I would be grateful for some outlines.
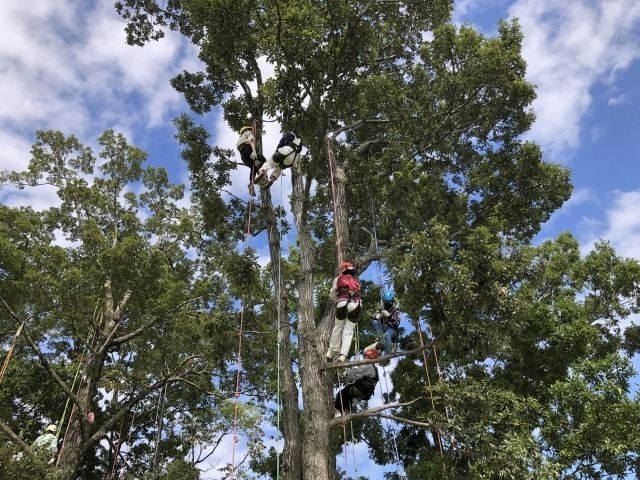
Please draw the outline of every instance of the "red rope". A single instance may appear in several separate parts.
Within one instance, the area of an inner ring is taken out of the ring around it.
[[[230,480],[235,479],[236,462],[235,464],[236,445],[239,441],[239,438],[237,434],[238,420],[238,404],[240,393],[240,385],[242,362],[241,356],[242,344],[242,337],[244,318],[244,298],[241,300],[238,336],[237,365],[236,382],[234,393],[234,406],[233,429],[232,462],[231,467]],[[247,230],[245,236],[247,243],[251,230],[251,221],[252,205],[253,203],[250,199],[249,204],[247,226]]]

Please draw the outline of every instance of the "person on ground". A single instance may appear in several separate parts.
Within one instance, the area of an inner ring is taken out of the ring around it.
[[[262,154],[257,152],[255,138],[253,134],[252,127],[248,126],[243,126],[240,130],[240,135],[236,143],[236,147],[240,154],[242,162],[250,169],[249,176],[249,183],[248,188],[251,196],[255,196],[255,190],[253,184],[253,180],[260,168],[262,167],[266,160]]]
[[[350,261],[343,261],[339,266],[340,273],[334,280],[329,295],[331,299],[335,301],[335,321],[330,340],[329,348],[325,356],[326,362],[331,362],[336,354],[338,354],[338,362],[344,362],[349,355],[355,327],[362,309],[362,301],[360,291],[360,283],[357,277],[355,268]]]
[[[295,132],[287,132],[282,136],[275,152],[260,168],[257,175],[254,180],[254,183],[258,183],[262,188],[267,188],[277,180],[285,168],[290,168],[299,156],[302,149],[302,142]]]
[[[352,400],[357,399],[369,400],[373,394],[379,378],[377,367],[373,363],[359,366],[348,371],[345,378],[345,387],[339,391],[335,398],[334,405],[336,412],[336,416],[342,416],[345,412],[350,413],[352,408]],[[378,350],[372,349],[364,353],[365,359],[374,359],[378,358]]]

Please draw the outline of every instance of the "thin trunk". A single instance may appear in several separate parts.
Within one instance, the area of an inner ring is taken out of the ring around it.
[[[354,260],[351,256],[349,241],[347,216],[345,187],[346,181],[346,174],[344,169],[340,163],[336,161],[334,154],[333,141],[331,137],[327,136],[326,146],[331,178],[332,198],[334,218],[334,225],[336,241],[336,261],[338,265],[343,259]]]
[[[284,445],[282,454],[281,475],[284,480],[302,480],[302,447],[298,403],[298,392],[292,367],[290,332],[284,282],[280,269],[280,236],[269,190],[265,190],[261,193],[264,216],[266,220],[270,252],[272,281],[276,291],[276,306],[278,314],[278,325],[277,334],[280,360],[278,367],[280,373],[281,387],[282,413],[281,418],[282,422],[281,426],[284,438]]]

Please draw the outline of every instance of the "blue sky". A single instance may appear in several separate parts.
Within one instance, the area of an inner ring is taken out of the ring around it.
[[[545,225],[537,240],[553,237],[566,229],[575,235],[586,252],[597,239],[608,239],[621,255],[640,259],[640,144],[640,3],[636,0],[465,0],[455,3],[454,22],[469,23],[488,35],[495,33],[498,19],[518,17],[525,34],[523,53],[528,65],[528,79],[537,86],[538,99],[532,104],[538,118],[528,137],[542,145],[547,159],[564,164],[573,171],[574,196]],[[131,143],[149,152],[149,164],[166,166],[174,182],[186,182],[187,175],[174,138],[173,117],[187,109],[179,95],[171,89],[168,80],[184,69],[197,68],[196,51],[177,35],[169,34],[166,39],[143,48],[126,46],[122,23],[110,2],[31,0],[4,0],[0,22],[0,170],[25,168],[36,129],[57,129],[76,136],[85,143],[93,146],[100,133],[109,127],[125,134]],[[18,192],[6,187],[0,189],[0,201],[10,205],[31,205],[39,210],[57,202],[54,192],[48,188]],[[202,119],[214,133],[214,142],[221,146],[233,148],[237,135],[221,122],[217,111]],[[246,197],[246,169],[241,166],[234,177],[233,193]],[[272,152],[281,133],[275,127],[265,136],[265,152]],[[284,199],[290,190],[287,176],[282,186]],[[274,201],[279,202],[280,190],[276,188]],[[265,65],[265,78],[269,73],[269,66]]]

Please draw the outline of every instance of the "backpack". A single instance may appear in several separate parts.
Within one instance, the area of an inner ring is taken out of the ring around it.
[[[291,132],[287,132],[280,140],[277,146],[277,149],[287,146],[291,148],[298,153],[302,150],[302,143],[297,144],[293,141],[299,138],[295,133]]]
[[[358,279],[351,275],[346,274],[342,274],[338,276],[336,284],[336,288],[338,296],[343,296],[347,294],[351,296],[359,296],[360,290],[360,283]]]

